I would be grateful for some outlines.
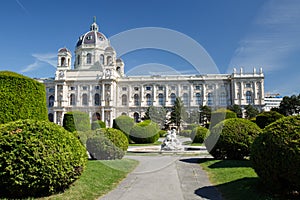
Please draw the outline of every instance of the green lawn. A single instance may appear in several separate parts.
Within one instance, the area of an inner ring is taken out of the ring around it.
[[[128,159],[124,159],[120,160],[98,161],[89,161],[86,169],[82,175],[79,180],[78,180],[67,190],[64,193],[55,195],[48,197],[40,198],[40,200],[48,199],[67,200],[93,200],[105,194],[117,186],[120,181],[125,178],[127,174],[133,170],[137,166],[138,162],[134,160]]]
[[[227,200],[278,200],[281,198],[275,198],[263,191],[264,188],[261,184],[258,177],[255,172],[251,167],[250,161],[246,160],[240,161],[230,160],[226,160],[222,161],[218,160],[207,159],[201,161],[201,165],[208,173],[211,181],[217,188],[222,194],[223,198]]]

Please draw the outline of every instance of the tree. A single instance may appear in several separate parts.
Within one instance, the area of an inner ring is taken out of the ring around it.
[[[256,116],[256,120],[255,121],[258,126],[263,129],[264,128],[268,125],[274,122],[283,117],[284,117],[283,115],[277,112],[273,111],[268,111],[270,112],[263,112],[259,114]]]
[[[149,107],[148,107],[143,118],[143,120],[150,120],[156,123],[161,127],[159,128],[163,128],[164,124],[165,124],[167,111],[166,110],[164,107],[157,107],[151,106]]]
[[[238,118],[242,118],[242,110],[240,106],[236,104],[229,106],[228,109],[236,113],[236,114]]]
[[[299,114],[300,110],[300,95],[296,96],[297,95],[292,95],[291,97],[285,96],[281,102],[279,108],[279,112],[284,115],[287,116],[295,114]]]
[[[179,98],[181,97],[177,97],[174,103],[174,106],[172,107],[171,114],[170,123],[174,123],[177,127],[177,129],[179,129],[182,122],[184,118],[185,112],[186,114],[184,107],[184,105],[181,99]]]
[[[259,111],[255,107],[251,105],[247,105],[246,107],[245,105],[246,114],[246,118],[249,119],[256,117],[259,113]]]
[[[199,108],[200,116],[199,123],[205,125],[206,125],[210,122],[211,118],[211,114],[212,110],[211,108],[205,105],[206,106],[200,106]]]

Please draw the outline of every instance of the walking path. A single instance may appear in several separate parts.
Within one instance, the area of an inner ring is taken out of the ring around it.
[[[205,199],[218,200],[222,199],[218,191],[209,182],[206,172],[202,170],[198,162],[200,158],[204,158],[206,156],[198,156],[188,157],[176,155],[160,155],[156,156],[125,156],[128,158],[134,159],[140,162],[136,169],[131,173],[119,184],[117,188],[98,200],[159,200],[163,199],[178,200],[201,200]]]

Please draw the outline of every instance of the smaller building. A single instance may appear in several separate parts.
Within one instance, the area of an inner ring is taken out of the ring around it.
[[[280,94],[273,94],[267,93],[264,98],[265,105],[263,110],[265,111],[269,111],[273,108],[279,108],[281,102],[283,98]]]

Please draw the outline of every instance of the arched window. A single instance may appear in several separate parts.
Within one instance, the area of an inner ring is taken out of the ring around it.
[[[173,93],[171,93],[170,97],[171,101],[171,105],[174,105],[176,99],[176,95]]]
[[[52,122],[54,121],[54,117],[52,113],[49,113],[48,115],[48,119],[51,123]]]
[[[99,106],[100,104],[100,96],[97,92],[94,97],[94,101],[96,106]]]
[[[100,64],[104,64],[104,55],[102,53],[100,56]]]
[[[202,104],[202,100],[201,95],[200,93],[196,93],[196,103],[197,105],[201,105]]]
[[[165,105],[165,101],[164,96],[161,92],[158,96],[159,105],[164,106]]]
[[[222,105],[226,105],[226,96],[225,92],[222,92],[220,95],[219,104]]]
[[[76,105],[76,101],[75,94],[71,94],[70,97],[70,105],[72,106]]]
[[[82,105],[88,105],[88,98],[87,94],[83,94],[82,97]]]
[[[88,53],[87,56],[86,64],[87,62],[87,64],[91,64],[92,62],[92,54]]]
[[[207,98],[207,104],[208,106],[212,106],[214,103],[213,94],[212,93],[208,93]]]
[[[61,66],[65,66],[66,65],[66,61],[65,57],[62,57],[61,60]]]
[[[127,95],[123,94],[122,97],[122,106],[126,106],[127,104]]]
[[[252,104],[253,103],[252,98],[252,92],[251,91],[247,91],[246,94],[246,100],[247,104]]]
[[[80,55],[78,55],[77,58],[77,65],[80,65]]]
[[[52,95],[50,96],[49,97],[48,102],[49,100],[48,104],[49,102],[48,106],[50,107],[53,107],[54,105],[54,96]]]
[[[136,94],[134,96],[134,104],[135,106],[139,106],[140,104],[139,100],[139,96],[140,95]]]
[[[147,106],[151,106],[152,104],[152,98],[150,94],[147,94],[146,96],[146,100]]]
[[[111,65],[112,63],[112,57],[111,56],[107,56],[107,65]]]
[[[189,94],[185,93],[183,95],[183,102],[184,106],[187,106],[189,104],[189,100],[188,95]]]

